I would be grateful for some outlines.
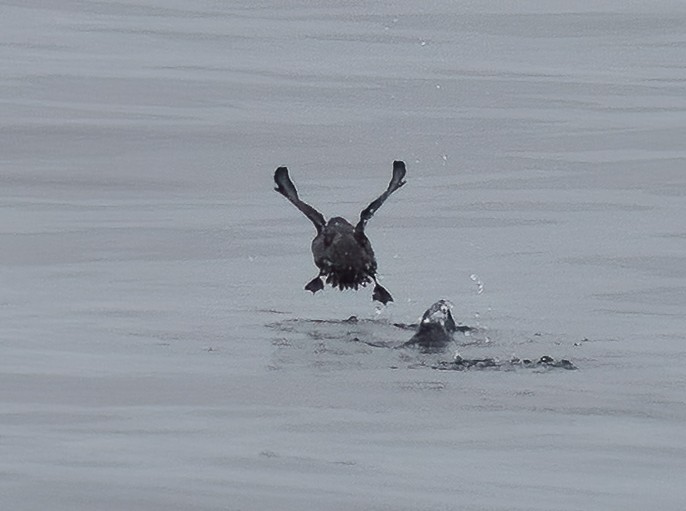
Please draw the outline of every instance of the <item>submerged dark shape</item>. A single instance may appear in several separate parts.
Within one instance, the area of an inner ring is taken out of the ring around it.
[[[452,315],[452,309],[453,305],[450,301],[441,299],[428,308],[423,315],[418,327],[417,331],[412,338],[403,345],[404,347],[415,346],[419,347],[424,351],[443,351],[453,340],[452,334],[457,331],[467,332],[472,328],[461,325],[457,325]]]
[[[399,347],[418,347],[423,353],[435,353],[445,351],[454,341],[453,334],[458,331],[467,332],[475,330],[468,326],[457,324],[452,314],[453,305],[450,301],[441,299],[428,308],[424,313],[420,322],[416,327],[417,331],[410,340]],[[441,361],[433,368],[444,370],[495,369],[508,369],[512,370],[519,367],[534,369],[550,369],[557,368],[569,370],[578,369],[571,361],[564,359],[556,359],[546,355],[535,360],[514,358],[504,361],[492,357],[473,359],[465,358],[457,353],[452,361]],[[412,325],[397,324],[404,329]]]
[[[501,361],[495,358],[473,359],[467,359],[457,355],[452,362],[441,362],[435,369],[448,370],[460,370],[492,368],[495,369],[513,369],[518,367],[549,369],[558,368],[568,370],[576,370],[577,368],[572,362],[566,359],[562,359],[556,360],[550,356],[544,355],[540,359],[536,360],[513,358],[508,361]]]
[[[405,184],[404,177],[407,172],[403,161],[395,161],[393,165],[393,175],[386,191],[361,212],[359,222],[354,226],[342,217],[333,217],[327,222],[321,213],[300,199],[286,167],[277,167],[274,177],[276,189],[303,213],[315,226],[317,234],[311,244],[315,263],[319,269],[319,274],[306,285],[305,289],[314,293],[324,288],[323,278],[329,285],[342,289],[356,289],[374,281],[373,299],[385,304],[394,300],[389,292],[376,279],[377,263],[369,240],[364,232],[367,223],[390,195]]]

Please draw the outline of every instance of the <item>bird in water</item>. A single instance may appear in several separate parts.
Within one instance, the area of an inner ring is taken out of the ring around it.
[[[371,298],[384,304],[394,300],[389,292],[377,282],[377,264],[371,244],[364,231],[367,223],[390,195],[405,184],[406,167],[404,161],[395,161],[393,165],[393,175],[387,189],[361,212],[359,222],[354,226],[342,217],[333,217],[327,222],[321,213],[300,199],[286,167],[277,168],[274,175],[276,186],[275,190],[283,195],[313,223],[317,232],[311,246],[315,263],[320,273],[306,285],[305,289],[314,293],[324,288],[323,278],[329,285],[342,289],[356,289],[374,281],[375,286]]]
[[[472,329],[461,325],[457,325],[452,314],[453,305],[450,301],[442,299],[435,303],[425,311],[419,324],[418,329],[414,336],[402,346],[404,347],[417,346],[426,352],[441,351],[454,342],[452,334],[458,330],[464,332]]]

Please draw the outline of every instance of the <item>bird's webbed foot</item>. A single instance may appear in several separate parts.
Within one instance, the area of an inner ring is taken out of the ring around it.
[[[385,305],[389,302],[393,301],[391,294],[382,286],[376,282],[373,292],[372,299],[380,302]]]
[[[323,289],[324,285],[320,276],[318,276],[310,281],[310,282],[306,284],[305,289],[306,290],[312,292],[313,294]]]

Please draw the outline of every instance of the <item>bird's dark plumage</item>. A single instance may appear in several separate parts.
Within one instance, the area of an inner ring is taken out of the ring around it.
[[[446,300],[439,300],[426,310],[419,324],[418,329],[414,336],[404,346],[418,346],[425,351],[441,351],[453,341],[452,334],[459,329],[464,331],[466,327],[458,327],[452,315],[452,304]]]
[[[342,217],[333,217],[327,222],[322,214],[299,198],[298,192],[290,178],[286,167],[277,167],[274,177],[276,189],[302,212],[315,226],[317,234],[312,243],[312,250],[315,263],[320,271],[319,275],[304,287],[314,293],[324,288],[323,277],[328,285],[342,289],[356,289],[374,281],[373,299],[385,304],[394,300],[389,292],[379,284],[376,278],[377,264],[370,242],[364,232],[367,223],[390,195],[405,184],[404,177],[407,172],[403,161],[394,161],[393,176],[386,190],[366,208],[361,212],[359,222],[354,226]]]

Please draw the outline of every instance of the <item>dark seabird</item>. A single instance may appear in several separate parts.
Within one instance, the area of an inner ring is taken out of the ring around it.
[[[406,171],[404,161],[395,161],[393,165],[393,175],[386,191],[361,212],[359,222],[354,226],[342,217],[333,217],[327,222],[322,214],[300,199],[286,167],[277,167],[274,177],[276,189],[303,213],[315,226],[317,234],[312,243],[314,261],[320,271],[318,276],[312,279],[304,288],[314,293],[324,288],[323,277],[332,287],[357,289],[371,282],[375,283],[372,298],[384,304],[394,300],[389,293],[376,279],[377,263],[369,240],[363,231],[367,223],[390,195],[405,184],[404,178]]]
[[[417,346],[424,351],[430,352],[435,351],[441,351],[453,342],[453,333],[457,331],[468,331],[472,328],[457,325],[452,315],[452,303],[447,300],[439,300],[426,310],[418,326],[417,331],[411,339],[403,345],[407,347],[412,346]]]
[[[456,323],[452,314],[453,304],[447,300],[439,300],[426,310],[412,338],[400,347],[418,347],[423,353],[438,353],[443,351],[454,342],[453,336],[455,332],[468,332],[475,329]],[[577,369],[573,363],[565,359],[555,359],[549,356],[543,356],[536,360],[512,358],[508,361],[501,361],[495,358],[468,359],[456,353],[455,357],[451,362],[441,361],[434,368],[443,370],[494,369],[514,369],[518,367],[538,369],[550,369],[559,368],[569,370]]]

